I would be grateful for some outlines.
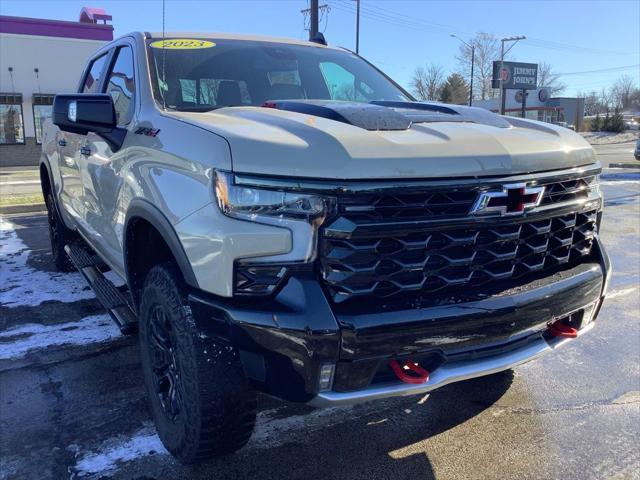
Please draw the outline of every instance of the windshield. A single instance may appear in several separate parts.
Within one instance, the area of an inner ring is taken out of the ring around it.
[[[154,92],[157,101],[169,108],[180,110],[203,111],[225,106],[259,106],[269,100],[301,99],[338,100],[369,102],[374,100],[403,101],[411,100],[400,88],[364,60],[349,52],[327,48],[255,41],[235,40],[170,39],[163,40],[153,39],[148,42]]]

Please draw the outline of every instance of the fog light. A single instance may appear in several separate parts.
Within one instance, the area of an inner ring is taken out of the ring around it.
[[[239,263],[236,264],[234,293],[241,295],[268,295],[274,292],[286,277],[287,269],[280,265],[247,265]]]
[[[334,375],[335,369],[335,365],[331,364],[325,364],[320,367],[319,384],[319,390],[322,391],[330,390],[332,386]]]

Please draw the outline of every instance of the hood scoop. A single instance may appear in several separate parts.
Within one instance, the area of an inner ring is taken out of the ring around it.
[[[321,117],[344,123],[372,131],[408,130],[412,123],[439,122],[471,122],[503,128],[507,128],[511,125],[500,116],[486,110],[470,107],[416,102],[376,101],[368,103],[326,100],[271,100],[264,103],[263,107],[272,108]]]
[[[408,130],[413,120],[389,107],[366,103],[338,101],[306,100],[276,100],[266,102],[261,106],[311,115],[338,121],[368,130],[378,131],[401,130]]]
[[[503,128],[508,128],[512,125],[505,118],[490,111],[481,108],[458,105],[420,102],[378,101],[373,101],[372,104],[393,108],[398,112],[403,114],[410,118],[414,123],[437,122],[468,122]]]

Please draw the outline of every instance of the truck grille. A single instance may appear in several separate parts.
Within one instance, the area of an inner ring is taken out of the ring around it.
[[[469,213],[477,195],[477,191],[469,189],[453,189],[447,192],[422,190],[397,193],[380,193],[345,195],[340,200],[341,210],[354,220],[375,220],[450,217],[465,216]],[[597,180],[595,174],[580,178],[557,181],[541,181],[535,186],[545,186],[545,192],[541,201],[541,205],[549,205],[555,203],[576,201],[587,198],[590,186]]]
[[[338,215],[327,228],[321,231],[319,263],[321,276],[333,301],[340,304],[349,304],[353,302],[386,301],[408,295],[427,295],[490,290],[487,286],[504,282],[514,286],[509,280],[549,273],[565,264],[578,263],[590,253],[597,226],[597,210],[568,213],[533,221],[521,218],[507,224],[503,222],[468,224],[457,229],[428,229],[412,227],[417,220],[466,217],[477,195],[476,189],[471,191],[360,194],[346,195],[338,200]],[[547,186],[541,205],[586,199],[596,176],[538,184]],[[326,234],[330,228],[347,228],[347,235]]]

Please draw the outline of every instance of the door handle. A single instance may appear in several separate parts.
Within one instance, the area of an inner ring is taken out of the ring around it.
[[[58,145],[61,147],[65,147],[67,144],[66,140],[62,139],[61,138],[58,142]]]
[[[87,156],[91,155],[91,149],[89,148],[90,147],[84,146],[80,148],[80,152],[83,156]]]

